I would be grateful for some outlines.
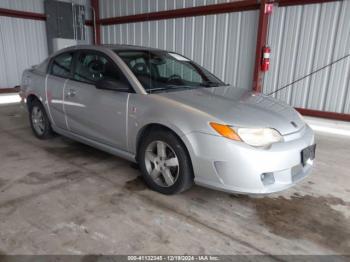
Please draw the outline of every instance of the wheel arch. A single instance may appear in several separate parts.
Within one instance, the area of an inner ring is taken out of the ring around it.
[[[40,101],[38,102],[42,103],[38,96],[34,94],[31,94],[27,96],[26,101],[26,103],[29,110],[35,100]]]
[[[139,153],[139,149],[141,144],[142,138],[146,137],[152,130],[164,130],[170,132],[176,136],[182,144],[183,145],[188,156],[190,160],[191,167],[193,171],[193,175],[195,173],[193,167],[193,161],[189,150],[188,147],[185,142],[180,135],[171,128],[163,124],[157,123],[149,123],[140,129],[136,137],[136,154],[135,158],[138,163]]]

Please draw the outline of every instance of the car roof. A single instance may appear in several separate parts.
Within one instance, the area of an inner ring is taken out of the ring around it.
[[[165,52],[165,50],[155,48],[139,46],[134,45],[116,44],[107,44],[105,45],[78,45],[69,47],[62,49],[57,53],[59,53],[72,50],[79,50],[84,49],[97,50],[101,50],[109,49],[115,51],[141,51],[161,51]]]
[[[128,50],[135,51],[166,51],[159,49],[150,47],[146,47],[134,45],[124,45],[114,44],[112,45],[101,45],[103,46],[110,49],[118,51]]]

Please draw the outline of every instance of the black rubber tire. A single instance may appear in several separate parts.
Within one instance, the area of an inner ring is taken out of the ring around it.
[[[149,188],[160,193],[168,195],[175,194],[185,191],[192,187],[194,179],[193,170],[191,160],[185,146],[181,140],[174,134],[170,131],[159,129],[151,132],[142,140],[139,149],[138,160],[141,172],[145,182]],[[169,187],[162,187],[155,183],[149,174],[146,168],[145,159],[145,153],[148,145],[155,141],[162,141],[166,143],[173,148],[178,158],[179,164],[179,177],[173,185]]]
[[[45,109],[41,102],[38,100],[34,100],[30,105],[28,109],[29,109],[29,115],[30,125],[33,132],[36,137],[43,140],[47,139],[52,138],[54,133],[52,129],[50,121],[48,117]],[[43,113],[44,123],[44,132],[41,134],[38,133],[35,129],[33,125],[32,114],[32,112],[35,107],[39,107]]]

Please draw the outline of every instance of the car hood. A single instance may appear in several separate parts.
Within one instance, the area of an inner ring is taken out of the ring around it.
[[[271,97],[255,92],[248,91],[244,89],[236,88],[229,86],[222,86],[218,87],[193,89],[161,93],[159,95],[208,114],[225,123],[237,127],[263,127],[274,128],[284,135],[296,132],[302,128],[305,124],[296,111],[290,106]]]

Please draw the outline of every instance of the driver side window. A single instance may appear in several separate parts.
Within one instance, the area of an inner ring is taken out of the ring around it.
[[[83,52],[78,55],[74,74],[73,78],[78,81],[85,82],[93,84],[100,80],[122,81],[128,84],[127,80],[123,74],[115,64],[104,56],[96,53]]]

